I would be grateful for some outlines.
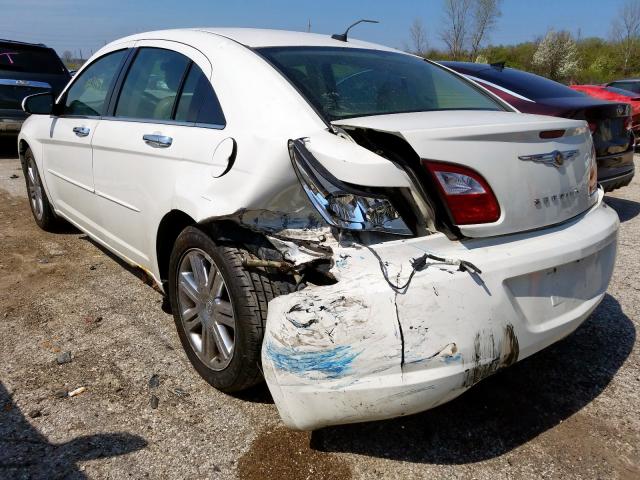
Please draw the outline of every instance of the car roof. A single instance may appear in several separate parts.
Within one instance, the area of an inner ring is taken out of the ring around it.
[[[457,68],[464,69],[468,71],[477,72],[488,69],[493,68],[500,70],[500,67],[494,67],[489,64],[469,62],[455,61],[443,61],[437,60],[436,62],[440,64],[444,65],[450,68],[457,69]]]
[[[13,40],[0,38],[0,43],[7,44],[13,44],[17,45],[33,47],[40,48],[50,48],[45,45],[46,44],[40,43],[32,43]]]
[[[187,43],[195,32],[203,32],[227,38],[250,48],[272,47],[317,46],[353,48],[362,48],[386,51],[393,51],[401,53],[407,53],[385,46],[352,38],[345,42],[333,39],[331,35],[305,32],[301,32],[271,29],[243,28],[204,28],[176,29],[148,32],[133,35],[120,40],[160,39],[164,37],[175,39],[182,37]]]

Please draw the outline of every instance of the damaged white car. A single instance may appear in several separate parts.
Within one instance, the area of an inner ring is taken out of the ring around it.
[[[593,311],[605,294],[616,258],[618,215],[603,203],[589,128],[583,121],[520,114],[471,81],[421,58],[369,43],[314,34],[246,29],[191,29],[148,33],[128,37],[105,46],[85,64],[57,100],[46,93],[26,98],[23,108],[32,114],[22,128],[18,145],[36,223],[48,230],[64,219],[131,264],[143,268],[170,300],[179,337],[192,364],[207,381],[224,392],[237,392],[265,379],[284,423],[295,429],[314,429],[327,425],[379,419],[415,413],[453,399],[480,380],[568,335]]]

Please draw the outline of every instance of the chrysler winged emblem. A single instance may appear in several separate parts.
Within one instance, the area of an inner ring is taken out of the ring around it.
[[[561,151],[555,150],[548,153],[542,154],[519,156],[518,159],[525,161],[531,161],[555,166],[557,168],[561,167],[566,162],[576,157],[580,151],[576,150],[571,150]]]

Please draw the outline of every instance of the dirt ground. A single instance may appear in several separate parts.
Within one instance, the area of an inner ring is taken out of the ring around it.
[[[608,196],[608,203],[620,214],[621,224],[617,265],[609,292],[595,313],[572,335],[550,348],[480,383],[455,401],[428,412],[395,420],[329,428],[307,434],[284,429],[265,385],[236,398],[219,393],[198,377],[180,347],[171,316],[161,310],[161,296],[123,265],[74,229],[52,234],[39,231],[31,217],[16,153],[5,150],[0,158],[0,478],[240,478],[244,479],[457,478],[496,479],[519,478],[640,478],[640,359],[636,339],[640,309],[640,179]],[[67,393],[82,387],[86,390],[72,397]]]

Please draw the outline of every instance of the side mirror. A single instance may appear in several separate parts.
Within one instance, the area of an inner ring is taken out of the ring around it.
[[[42,93],[34,94],[24,98],[22,102],[22,108],[26,113],[35,114],[45,114],[43,115],[51,114],[53,110],[54,100],[53,94],[49,92]]]

